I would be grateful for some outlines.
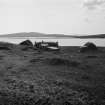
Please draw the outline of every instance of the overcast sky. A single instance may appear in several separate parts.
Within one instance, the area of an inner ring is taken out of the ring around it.
[[[8,33],[27,32],[33,32],[52,33],[72,34],[94,34],[105,33],[105,0],[0,0],[0,34],[4,33]]]

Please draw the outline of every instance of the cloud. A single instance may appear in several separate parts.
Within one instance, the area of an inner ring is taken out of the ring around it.
[[[104,3],[105,5],[105,0],[84,0],[84,6],[88,8],[89,10],[93,10],[103,5]]]

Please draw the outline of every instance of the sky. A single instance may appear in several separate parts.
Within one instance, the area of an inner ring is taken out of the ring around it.
[[[66,34],[79,34],[83,35],[88,34],[101,34],[105,33],[105,0],[0,0],[0,34],[14,33],[21,32],[36,32],[47,33]]]

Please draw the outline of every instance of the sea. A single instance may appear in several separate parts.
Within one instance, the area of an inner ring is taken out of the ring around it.
[[[105,39],[103,38],[98,38],[92,39],[94,38],[90,39],[91,38],[86,39],[72,38],[53,38],[41,37],[37,38],[39,37],[2,37],[1,39],[0,37],[0,41],[5,42],[13,43],[18,44],[22,42],[23,41],[27,40],[31,40],[33,43],[34,45],[35,42],[39,42],[43,40],[43,41],[50,42],[58,42],[60,46],[82,46],[87,42],[92,42],[98,46],[103,47],[105,47]]]

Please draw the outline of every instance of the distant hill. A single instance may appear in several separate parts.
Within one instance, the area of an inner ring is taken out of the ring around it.
[[[61,38],[74,37],[72,36],[61,34],[47,34],[34,32],[30,32],[28,33],[25,32],[21,33],[16,33],[3,35],[0,35],[0,37],[46,37],[50,38],[53,37],[57,38]]]
[[[98,34],[96,35],[88,35],[78,36],[74,36],[74,38],[105,38],[105,34]]]
[[[47,34],[35,32],[24,32],[20,33],[16,33],[10,34],[0,35],[0,37],[41,37],[54,38],[105,38],[105,34],[89,35],[71,35],[57,34]]]

